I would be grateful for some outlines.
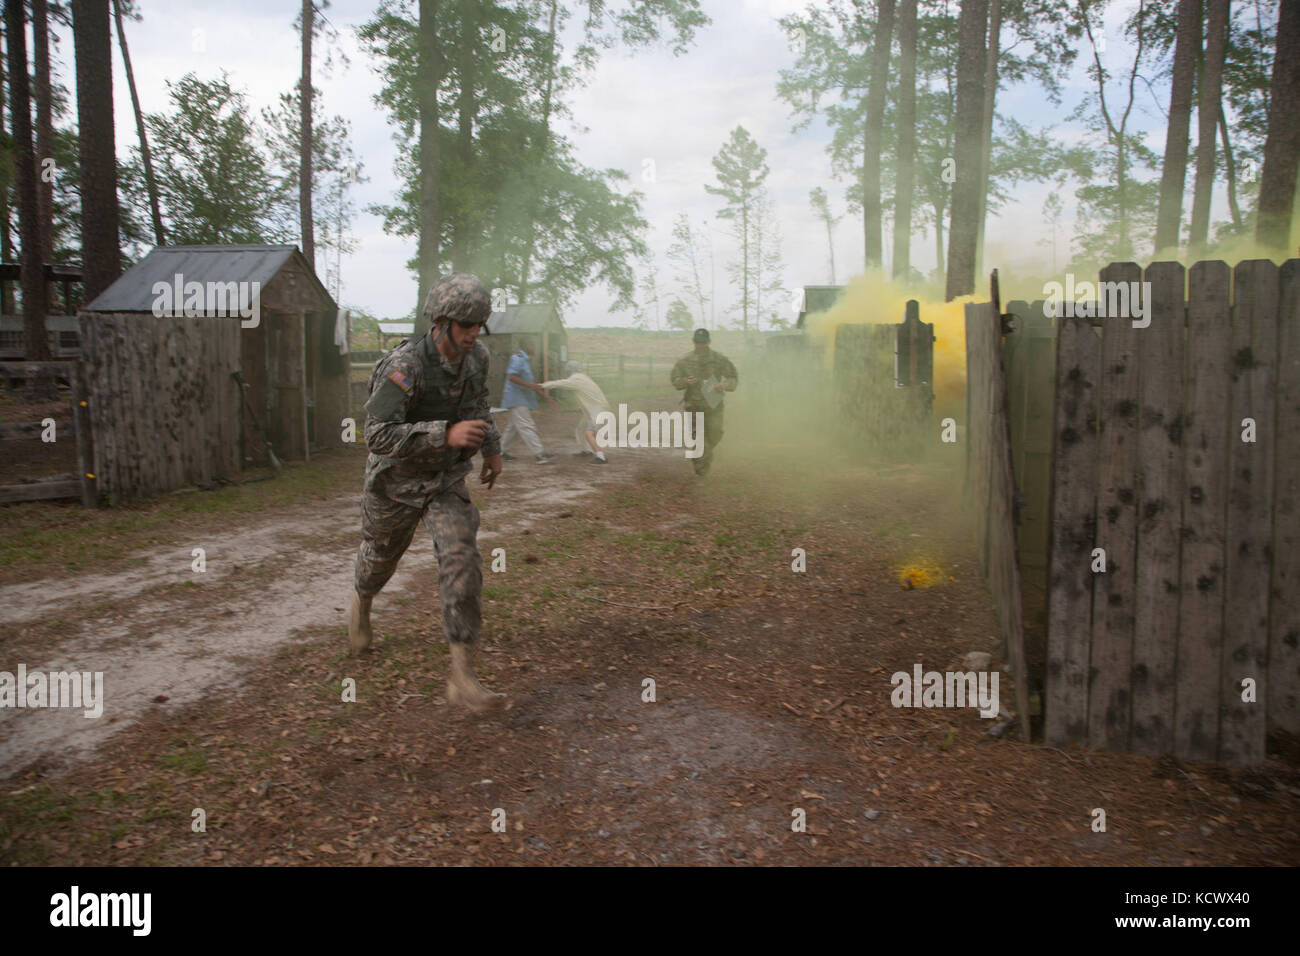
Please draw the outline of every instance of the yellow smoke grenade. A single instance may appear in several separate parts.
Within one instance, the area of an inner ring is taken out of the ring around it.
[[[924,558],[919,558],[904,564],[896,570],[897,579],[900,586],[906,589],[915,589],[928,588],[942,583],[946,578],[941,568],[931,560]]]

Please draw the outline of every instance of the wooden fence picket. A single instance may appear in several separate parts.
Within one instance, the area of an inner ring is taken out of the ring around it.
[[[1172,751],[1178,612],[1183,456],[1183,370],[1185,335],[1185,268],[1177,262],[1152,263],[1143,276],[1151,293],[1145,305],[1148,327],[1136,329],[1141,365],[1138,444],[1136,573],[1131,689],[1131,750],[1154,755]]]

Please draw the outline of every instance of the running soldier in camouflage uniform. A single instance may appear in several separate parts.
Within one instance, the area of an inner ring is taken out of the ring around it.
[[[349,639],[354,655],[366,651],[373,640],[369,616],[372,599],[391,577],[422,519],[434,539],[444,633],[450,644],[451,660],[447,694],[449,702],[480,710],[503,702],[503,695],[490,693],[478,681],[473,670],[473,657],[481,623],[482,566],[476,543],[480,515],[465,484],[472,456],[480,449],[484,458],[479,480],[490,488],[501,473],[500,436],[491,416],[487,384],[489,351],[477,338],[491,312],[489,293],[473,275],[455,274],[440,279],[430,290],[423,309],[432,326],[422,338],[405,341],[380,360],[372,373],[364,434],[368,452],[362,501],[362,540],[355,562],[355,593],[349,621]]]
[[[723,438],[724,405],[720,397],[715,407],[711,407],[702,390],[706,381],[712,380],[711,388],[718,394],[735,390],[738,384],[738,374],[733,364],[724,356],[709,348],[710,334],[706,329],[696,329],[693,336],[694,350],[676,363],[671,372],[671,381],[674,388],[685,391],[682,404],[687,413],[700,412],[704,413],[704,450],[701,456],[693,460],[695,474],[705,476],[711,467],[714,446]]]

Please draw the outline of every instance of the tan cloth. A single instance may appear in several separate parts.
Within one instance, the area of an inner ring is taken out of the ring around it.
[[[599,387],[592,379],[583,373],[576,373],[566,378],[541,383],[540,387],[546,389],[568,389],[574,391],[583,409],[586,418],[594,423],[601,412],[611,411],[608,401]]]

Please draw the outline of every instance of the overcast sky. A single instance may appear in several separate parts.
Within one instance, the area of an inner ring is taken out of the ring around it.
[[[737,124],[743,125],[768,152],[768,185],[783,235],[784,280],[787,287],[829,282],[825,232],[812,215],[807,191],[818,184],[827,189],[835,211],[843,213],[845,182],[833,179],[825,147],[830,135],[822,122],[794,135],[788,107],[774,93],[779,71],[793,64],[794,54],[776,19],[810,4],[805,0],[703,0],[712,22],[685,56],[673,57],[667,49],[642,50],[630,56],[616,49],[605,55],[588,86],[569,97],[573,115],[586,131],[568,131],[580,161],[589,166],[622,168],[644,194],[643,213],[650,225],[647,241],[659,260],[661,282],[670,281],[671,270],[665,256],[674,215],[683,211],[713,229],[718,320],[736,297],[727,282],[725,264],[735,251],[726,234],[729,224],[716,218],[721,203],[702,188],[714,179],[711,159]],[[126,25],[133,62],[145,111],[166,109],[166,83],[192,71],[207,79],[226,71],[256,109],[269,105],[297,83],[300,65],[299,39],[291,24],[300,5],[296,0],[138,0],[144,20]],[[375,0],[334,0],[327,12],[351,65],[322,76],[319,52],[315,79],[327,114],[340,114],[352,122],[354,147],[370,179],[354,192],[358,208],[391,201],[398,184],[392,170],[395,148],[385,112],[372,101],[380,85],[372,60],[359,48],[354,29],[374,13]],[[342,259],[342,304],[382,317],[406,316],[415,299],[415,278],[403,265],[414,254],[414,241],[384,234],[380,219],[361,210],[353,224],[356,250]],[[989,265],[1050,261],[1040,211],[1050,186],[1023,187],[1013,204],[989,223]],[[1053,125],[1062,137],[1080,135],[1064,118],[1090,87],[1080,68],[1067,80],[1064,106],[1054,109],[1034,87],[1013,87],[1000,92],[998,110],[1033,127]],[[614,295],[598,286],[587,291],[564,317],[569,326],[631,325],[631,312],[609,313]],[[834,234],[837,278],[842,283],[862,266],[861,217],[845,217]],[[136,140],[125,76],[116,53],[115,91],[118,151],[124,156]],[[1151,95],[1138,99],[1137,124],[1151,131],[1150,144],[1163,151],[1163,119]],[[926,272],[934,267],[933,234],[913,237],[913,265]],[[1124,53],[1120,29],[1127,2],[1108,16],[1108,57]],[[64,84],[72,88],[71,39],[64,35],[58,49]],[[655,182],[644,182],[645,160],[654,160]],[[1066,216],[1073,215],[1072,189],[1066,188]],[[1057,250],[1064,255],[1068,228]]]

